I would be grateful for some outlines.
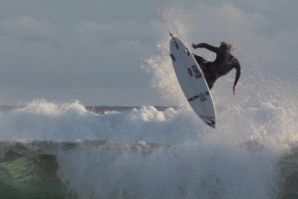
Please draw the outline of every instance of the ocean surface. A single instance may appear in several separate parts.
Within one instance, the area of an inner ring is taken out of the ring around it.
[[[44,101],[34,101],[20,107],[0,107],[0,199],[136,199],[243,199],[298,199],[298,144],[297,140],[298,112],[296,108],[281,106],[271,103],[262,103],[258,106],[246,107],[230,106],[217,109],[217,127],[215,131],[203,123],[189,107],[155,107],[151,106],[131,107],[85,107],[78,102],[63,104],[57,104]]]

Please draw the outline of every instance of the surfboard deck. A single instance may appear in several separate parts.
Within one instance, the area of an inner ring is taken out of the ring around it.
[[[205,80],[204,75],[194,57],[185,44],[178,38],[175,37],[170,40],[170,48],[172,63],[179,83],[183,91],[186,98],[195,112],[201,119],[204,122],[211,127],[215,129],[216,123],[216,117],[214,105],[212,98],[211,93]]]

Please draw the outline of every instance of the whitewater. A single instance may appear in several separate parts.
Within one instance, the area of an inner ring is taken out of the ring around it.
[[[152,86],[158,90],[162,99],[169,105],[162,107],[149,106],[127,107],[87,107],[78,101],[66,103],[56,103],[45,100],[36,100],[17,107],[2,107],[0,111],[0,199],[171,199],[298,199],[298,139],[297,132],[298,124],[297,95],[294,91],[295,85],[277,78],[274,70],[263,68],[252,57],[265,61],[257,56],[268,52],[255,51],[247,52],[247,47],[239,47],[235,52],[243,67],[243,74],[239,81],[237,96],[232,96],[232,82],[235,74],[225,76],[216,82],[212,92],[217,114],[217,125],[215,130],[204,124],[189,106],[179,86],[170,61],[167,37],[157,44],[158,55],[146,59],[142,70],[152,77]],[[185,43],[191,44],[189,32],[182,32],[190,28],[181,26],[186,23],[182,20],[177,26]],[[210,59],[214,58],[212,54],[202,53]],[[242,37],[232,37],[237,42]]]
[[[25,106],[0,113],[1,144],[0,153],[0,198],[145,198],[250,198],[293,198],[297,197],[297,141],[296,131],[298,123],[296,109],[275,106],[271,103],[264,103],[257,107],[236,107],[222,108],[218,113],[218,130],[213,130],[198,119],[191,109],[187,108],[168,107],[160,110],[152,106],[145,106],[115,111],[117,107],[99,108],[102,112],[96,112],[88,110],[78,102],[66,104],[56,104],[44,101],[34,101]]]

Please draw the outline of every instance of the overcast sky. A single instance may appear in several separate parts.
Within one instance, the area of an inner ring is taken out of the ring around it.
[[[41,99],[61,103],[78,100],[85,105],[121,105],[125,106],[140,105],[172,105],[180,102],[168,98],[176,98],[177,83],[173,78],[173,73],[168,55],[168,44],[169,38],[157,11],[158,0],[143,1],[135,0],[53,0],[49,1],[33,0],[0,0],[0,105],[12,105],[29,102],[35,99]],[[252,0],[244,1],[232,0],[224,2],[220,0],[203,0],[199,1],[191,0],[171,0],[172,15],[181,37],[190,47],[191,42],[205,42],[218,46],[220,41],[225,40],[234,44],[235,48],[234,54],[239,58],[244,72],[239,81],[237,100],[243,101],[248,100],[247,93],[260,92],[255,89],[263,90],[260,86],[268,83],[268,79],[273,82],[279,81],[283,85],[297,85],[297,51],[298,43],[297,0]],[[212,91],[219,102],[232,99],[232,81],[236,72],[220,79]],[[203,55],[210,60],[214,58],[208,51],[194,51]],[[270,83],[263,89],[272,92],[266,89],[276,83]],[[255,86],[248,86],[253,81]]]

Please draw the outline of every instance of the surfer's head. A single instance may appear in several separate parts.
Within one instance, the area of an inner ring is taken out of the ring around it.
[[[229,44],[224,41],[221,41],[221,43],[219,47],[220,48],[227,51],[232,51],[233,49],[233,48],[232,44]]]

